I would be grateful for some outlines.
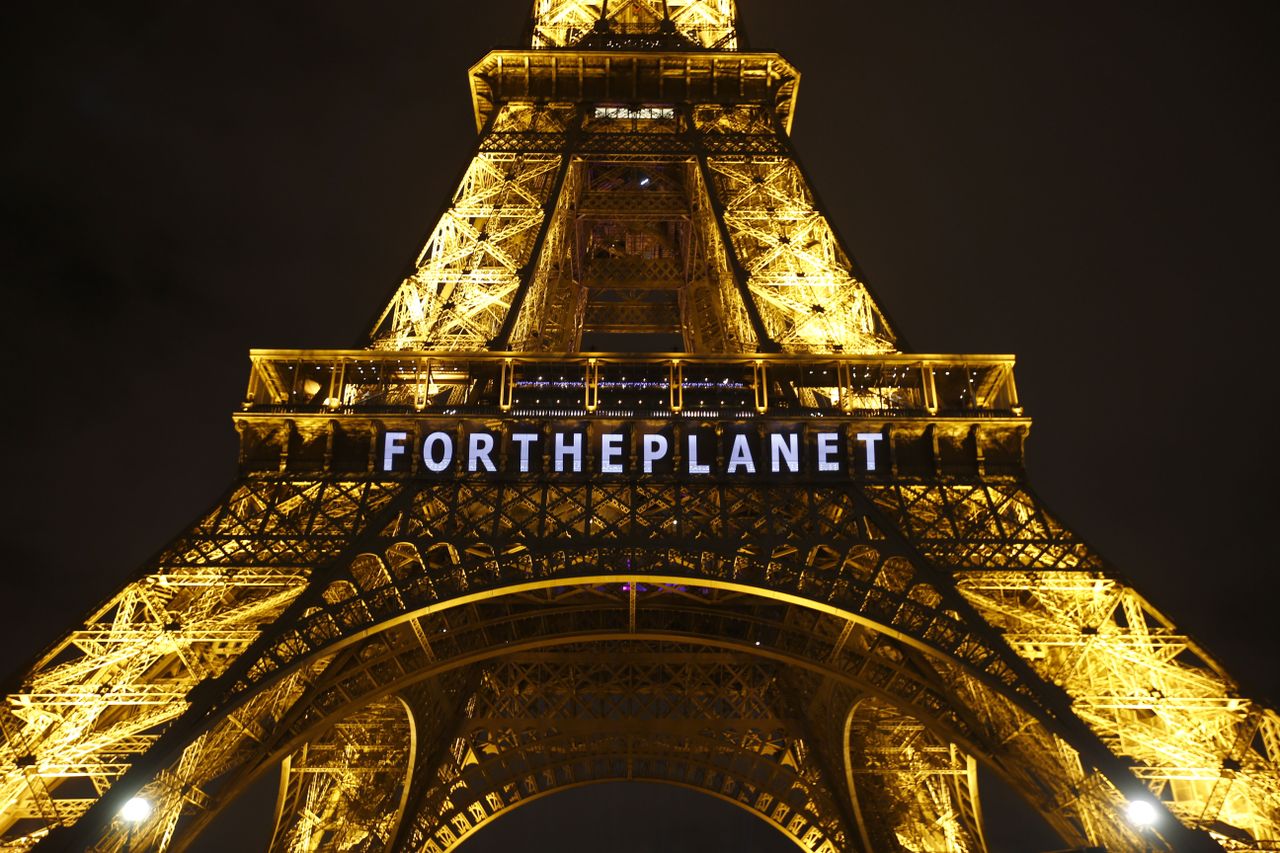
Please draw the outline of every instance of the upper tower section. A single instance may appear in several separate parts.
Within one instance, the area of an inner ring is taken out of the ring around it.
[[[788,138],[800,73],[778,53],[741,49],[734,0],[533,0],[526,45],[489,51],[469,72],[479,142],[472,162],[414,265],[370,330],[370,347],[402,352],[750,354],[871,354],[896,352],[898,340],[817,201]]]
[[[738,23],[734,0],[535,0],[532,22],[531,46],[535,48],[674,49],[700,48],[719,51],[732,51],[738,48]]]
[[[533,0],[525,46],[493,50],[471,68],[470,77],[477,127],[481,132],[502,103],[572,101],[591,104],[767,104],[782,129],[789,133],[800,75],[797,69],[775,52],[741,50],[741,30],[735,0]]]

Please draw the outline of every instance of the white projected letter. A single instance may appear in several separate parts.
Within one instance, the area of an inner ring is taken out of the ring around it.
[[[515,433],[510,436],[511,441],[520,446],[519,457],[519,471],[526,474],[529,470],[530,460],[529,446],[538,439],[538,434],[534,433]]]
[[[746,472],[754,474],[756,470],[749,443],[749,437],[744,434],[738,434],[734,438],[729,461],[727,465],[727,473],[735,473],[739,467],[745,468]]]
[[[407,433],[402,431],[392,432],[385,432],[384,444],[383,471],[388,472],[393,470],[395,457],[404,454],[405,450],[403,443],[407,438]]]
[[[691,433],[688,437],[688,472],[691,474],[706,474],[710,473],[710,469],[709,465],[703,465],[698,463],[698,437],[696,433]]]
[[[866,458],[866,471],[873,471],[877,469],[876,456],[876,445],[884,436],[880,433],[857,433],[857,439],[865,444]]]
[[[623,465],[615,460],[622,455],[622,443],[624,436],[620,434],[611,433],[602,435],[601,442],[601,473],[618,474],[625,472]]]
[[[789,473],[799,473],[799,459],[798,434],[793,433],[789,434],[770,434],[771,458],[771,473],[781,473],[781,465],[784,459]]]
[[[644,473],[653,473],[653,463],[660,460],[666,456],[669,450],[669,443],[666,437],[660,434],[645,434],[643,438],[642,460]]]
[[[555,433],[554,440],[554,470],[562,473],[565,469],[564,464],[566,455],[571,458],[571,472],[578,472],[582,471],[582,451],[583,437],[581,433]],[[571,435],[572,441],[568,443],[564,441],[566,435]]]
[[[839,433],[819,433],[817,437],[818,455],[818,471],[827,472],[839,470],[839,464],[831,459],[838,451],[837,442],[839,438]]]
[[[452,463],[454,449],[452,436],[447,433],[437,431],[428,435],[424,442],[422,452],[423,462],[428,470],[434,472],[444,471]],[[438,444],[443,446],[438,459],[436,457],[436,451],[432,448]]]
[[[491,454],[495,443],[492,435],[485,433],[473,433],[469,435],[468,450],[468,471],[475,473],[478,469],[478,463],[483,463],[485,470],[491,473],[496,472],[496,468],[491,459]]]

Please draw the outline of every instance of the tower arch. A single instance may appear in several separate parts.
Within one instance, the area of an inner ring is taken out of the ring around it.
[[[792,771],[783,790],[757,781],[742,789],[755,806],[789,801],[787,825],[797,838],[822,838],[845,850],[857,843],[849,804],[859,802],[845,780],[850,743],[834,751],[825,725],[851,718],[857,705],[891,708],[942,744],[959,744],[958,756],[977,755],[1025,795],[1063,835],[1081,843],[1099,837],[1125,844],[1107,817],[1118,807],[1114,790],[1068,743],[1009,696],[958,664],[947,665],[887,632],[830,611],[720,583],[697,588],[655,577],[594,577],[521,586],[503,595],[478,595],[413,620],[393,619],[352,646],[330,653],[259,689],[266,703],[308,710],[243,744],[241,769],[226,778],[188,777],[186,785],[213,790],[223,805],[274,764],[373,705],[396,695],[414,705],[416,719],[448,717],[468,727],[430,756],[420,754],[416,765],[438,783],[416,782],[409,813],[439,817],[439,802],[459,803],[458,783],[469,771],[475,776],[453,827],[434,840],[445,850],[520,798],[575,781],[617,779],[627,760],[621,744],[661,769],[660,752],[635,752],[660,721],[632,711],[627,674],[641,663],[685,674],[644,683],[665,685],[662,703],[695,703],[698,684],[744,683],[743,672],[752,671],[778,695],[768,702],[752,691],[720,691],[720,706],[704,703],[706,725],[738,725],[739,742],[716,741],[723,760],[716,785],[740,784],[749,765],[769,769],[789,762]],[[581,707],[599,709],[614,700],[613,714],[569,720],[599,735],[598,751],[558,730],[533,737],[567,671],[595,665],[595,700]],[[707,732],[690,732],[686,714],[667,743],[667,760],[697,746],[708,752]],[[773,711],[763,732],[726,710],[730,700]],[[506,702],[505,723],[526,726],[496,735],[476,707]],[[216,815],[215,810],[178,829],[179,849]],[[205,736],[223,744],[239,718],[228,708],[226,720]],[[503,776],[542,752],[550,756],[537,772]],[[956,815],[975,808],[966,791],[952,791]],[[692,678],[701,654],[721,677]],[[430,656],[415,638],[420,632],[443,639]],[[707,776],[717,765],[704,760],[678,765]],[[690,778],[650,771],[640,777],[690,783]],[[795,799],[802,788],[808,817],[797,823]],[[573,777],[558,776],[585,755],[592,759]],[[441,825],[427,823],[416,830],[420,839],[432,838]],[[960,705],[981,709],[981,721],[951,710]],[[523,685],[527,693],[501,694],[493,686]],[[904,836],[919,829],[900,809]],[[1088,786],[1099,792],[1091,799],[1078,796]],[[892,815],[882,792],[882,820]],[[844,790],[825,799],[815,791]],[[806,780],[798,769],[804,755]]]

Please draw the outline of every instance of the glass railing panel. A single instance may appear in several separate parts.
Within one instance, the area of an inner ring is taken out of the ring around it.
[[[906,417],[1022,416],[1013,382],[1012,359],[973,357],[709,356],[579,355],[407,353],[360,351],[311,352],[255,351],[245,405],[248,411],[420,412],[557,416],[666,417],[678,412],[687,417],[742,418],[763,415]]]

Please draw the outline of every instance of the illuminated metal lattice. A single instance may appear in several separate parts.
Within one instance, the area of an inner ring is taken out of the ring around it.
[[[259,777],[280,778],[271,850],[451,850],[510,810],[575,785],[637,778],[685,786],[738,805],[808,851],[985,851],[976,773],[979,765],[1005,780],[1072,846],[1183,851],[1280,849],[1280,721],[1041,506],[1025,483],[1023,444],[1028,428],[1008,356],[905,355],[805,179],[788,138],[798,73],[779,55],[740,51],[731,0],[537,0],[529,47],[491,52],[470,73],[480,144],[458,190],[361,350],[256,352],[240,412],[240,477],[220,501],[16,679],[0,708],[0,850],[182,850]],[[703,433],[712,457],[779,433],[821,460],[828,438],[842,464],[771,475],[696,470],[691,457]],[[511,468],[515,427],[542,436],[577,434],[594,447],[615,436],[630,467],[558,473],[544,460],[525,471]],[[423,437],[492,434],[502,471],[427,470]],[[673,451],[669,469],[645,472],[634,465],[640,435],[661,435]],[[1141,830],[1125,818],[1131,800],[1150,800],[1153,826]],[[152,810],[127,827],[118,809],[137,794]],[[391,466],[390,435],[404,440],[406,467]]]
[[[675,33],[693,46],[732,51],[737,45],[735,0],[562,0],[536,0],[533,22],[533,47],[538,48],[573,47],[591,35],[638,36],[656,37],[666,32]]]

